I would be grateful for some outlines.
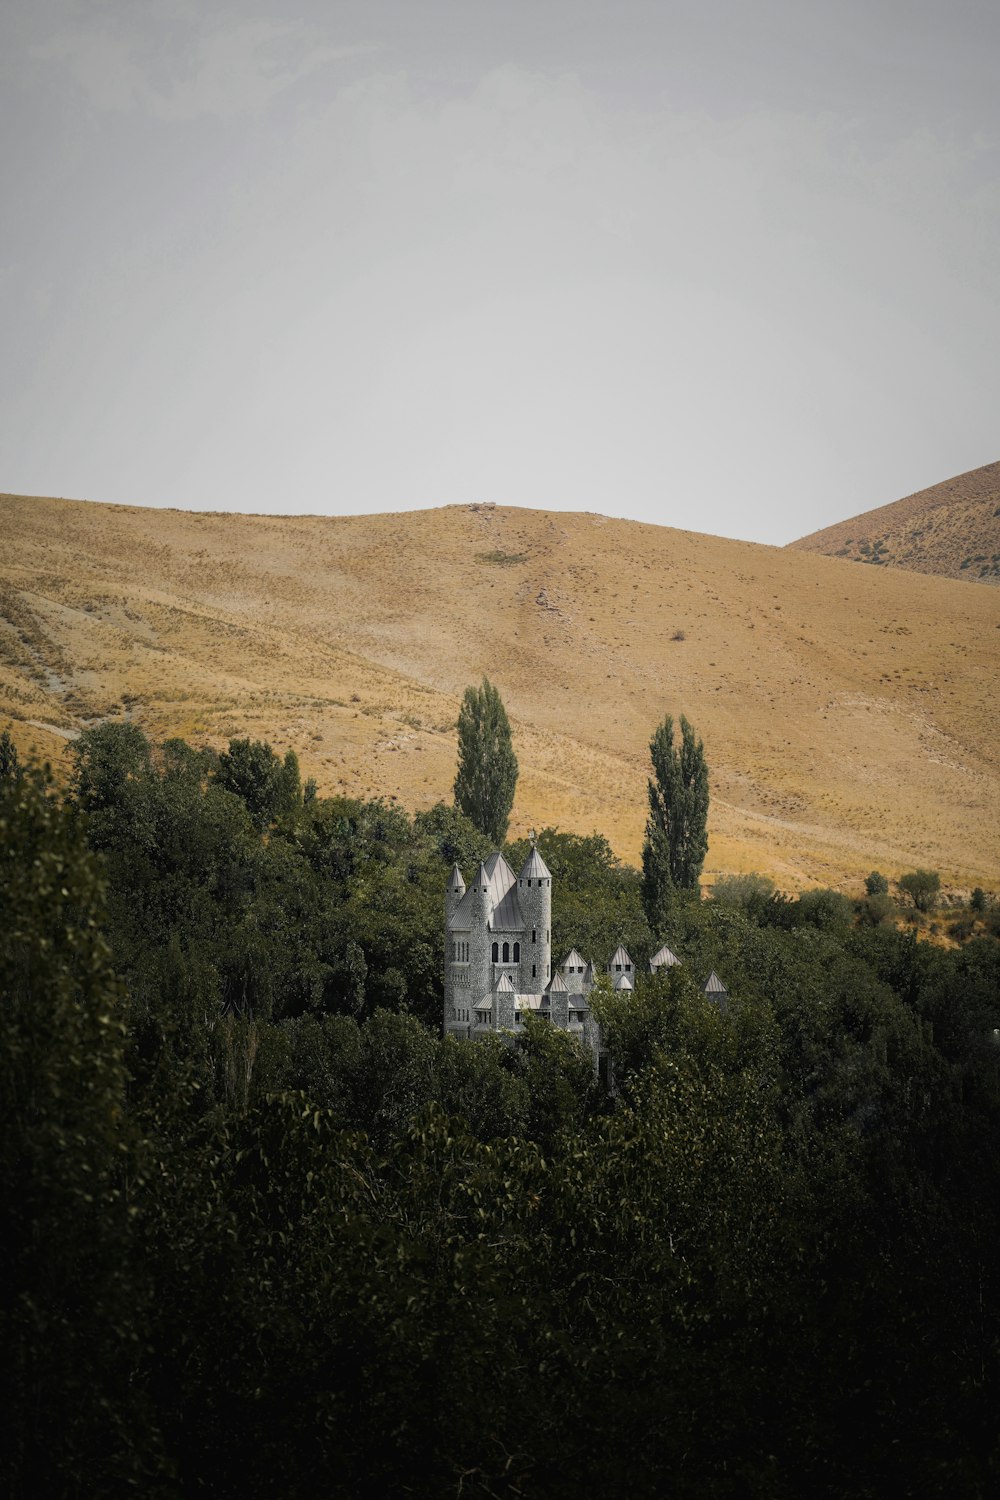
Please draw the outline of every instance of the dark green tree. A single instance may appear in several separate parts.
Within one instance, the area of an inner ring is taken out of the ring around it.
[[[516,786],[518,766],[512,743],[510,724],[498,690],[484,677],[481,688],[469,687],[465,692],[458,720],[458,769],[454,789],[455,803],[477,828],[497,846],[501,845],[506,834]]]
[[[289,816],[303,802],[298,759],[293,750],[288,751],[283,762],[266,742],[243,739],[230,740],[229,751],[220,754],[216,780],[219,785],[241,797],[247,807],[255,827],[262,831],[283,817]]]
[[[878,871],[873,871],[865,878],[865,886],[866,894],[870,897],[888,894],[888,879]]]
[[[708,771],[702,742],[684,717],[680,718],[681,744],[675,747],[672,716],[667,715],[655,732],[650,747],[654,775],[648,784],[649,814],[643,851],[643,899],[650,926],[656,931],[674,889],[697,891],[707,848],[707,821],[709,801]]]
[[[22,773],[16,748],[8,730],[5,729],[0,738],[0,778],[18,779]]]

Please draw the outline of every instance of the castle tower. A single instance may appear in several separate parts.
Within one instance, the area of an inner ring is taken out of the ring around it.
[[[542,993],[551,977],[551,874],[537,849],[532,835],[531,848],[518,877],[517,896],[524,923],[524,938],[520,949],[519,993]]]
[[[461,921],[459,910],[467,889],[460,868],[455,864],[449,877],[445,898],[444,1003],[443,1019],[445,1035],[455,1020],[455,1008],[458,1003],[457,992],[466,971],[464,955],[468,939],[467,932],[457,930],[457,923]]]
[[[489,921],[492,911],[492,904],[490,898],[490,876],[485,864],[481,862],[468,893],[469,950],[468,981],[471,1005],[493,990],[490,957],[490,938]]]

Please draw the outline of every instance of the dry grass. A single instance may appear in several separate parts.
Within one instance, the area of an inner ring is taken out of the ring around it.
[[[790,547],[877,565],[895,567],[968,581],[1000,585],[1000,463],[991,464],[790,543]]]
[[[242,733],[294,747],[323,792],[384,793],[416,809],[450,795],[455,753],[454,724],[462,689],[486,672],[500,687],[513,719],[521,768],[514,832],[538,823],[605,832],[622,855],[636,859],[643,828],[648,739],[664,712],[685,713],[703,735],[713,774],[708,874],[753,868],[769,873],[786,889],[818,881],[858,889],[867,870],[935,866],[952,887],[996,886],[1000,872],[1000,717],[995,686],[1000,643],[1000,594],[942,579],[594,516],[469,506],[374,517],[296,518],[186,513],[8,496],[0,502],[0,717],[12,719],[19,744],[63,754],[66,733],[102,717],[130,714],[155,738],[177,733],[219,745]]]

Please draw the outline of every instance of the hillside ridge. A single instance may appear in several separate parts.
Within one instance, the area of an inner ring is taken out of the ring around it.
[[[967,472],[897,500],[822,529],[788,544],[789,549],[816,552],[855,561],[1000,586],[1000,461]]]
[[[707,874],[759,868],[790,889],[817,882],[852,886],[871,868],[937,867],[954,885],[996,884],[1000,863],[1000,716],[994,691],[1000,594],[887,568],[849,568],[827,557],[600,516],[475,504],[371,516],[305,517],[199,513],[9,495],[0,497],[0,725],[11,721],[19,745],[59,759],[78,729],[107,717],[130,716],[156,740],[174,734],[218,746],[247,733],[294,749],[323,792],[389,796],[414,809],[452,795],[457,707],[464,687],[486,673],[499,685],[511,714],[522,771],[512,833],[551,823],[582,832],[603,831],[622,856],[637,860],[644,824],[649,737],[664,713],[685,714],[703,737],[713,777]]]

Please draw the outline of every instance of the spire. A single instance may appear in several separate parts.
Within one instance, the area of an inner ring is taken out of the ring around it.
[[[448,890],[455,894],[464,895],[466,888],[464,880],[459,867],[456,862],[453,866],[448,882]]]
[[[520,872],[519,880],[551,879],[551,873],[548,869],[537,848],[532,833],[532,841],[528,855]]]
[[[728,992],[714,969],[710,974],[703,987],[703,992],[708,1000],[715,1004],[723,1015],[728,1011]]]

